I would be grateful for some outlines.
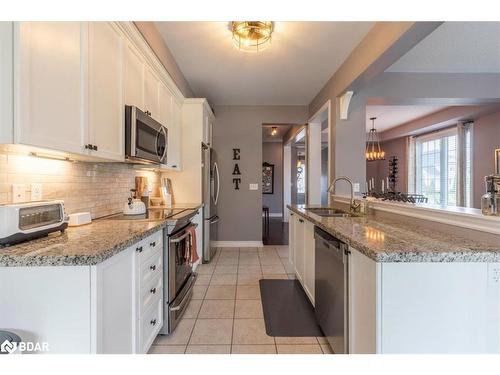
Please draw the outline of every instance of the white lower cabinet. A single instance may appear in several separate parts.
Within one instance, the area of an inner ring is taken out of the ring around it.
[[[304,226],[304,266],[303,285],[304,289],[310,300],[314,307],[315,299],[315,252],[314,229],[314,224],[308,221],[305,221]]]
[[[303,284],[304,273],[305,253],[305,240],[304,236],[305,230],[305,219],[297,215],[294,215],[294,222],[295,220],[294,229],[294,260],[293,262],[297,279]]]
[[[43,342],[48,343],[49,353],[146,353],[163,324],[163,282],[162,231],[159,231],[95,266],[0,267],[0,326],[18,333],[24,341]]]

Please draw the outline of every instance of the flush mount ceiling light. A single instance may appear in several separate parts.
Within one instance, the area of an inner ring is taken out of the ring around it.
[[[378,132],[375,128],[374,124],[376,117],[369,118],[372,122],[372,129],[370,130],[366,144],[365,152],[366,160],[368,161],[385,160],[385,152],[381,149]]]
[[[242,51],[253,52],[259,52],[269,46],[274,28],[274,23],[269,21],[232,21],[229,25],[235,45]]]
[[[271,132],[271,136],[275,136],[277,133],[277,127],[272,127]]]

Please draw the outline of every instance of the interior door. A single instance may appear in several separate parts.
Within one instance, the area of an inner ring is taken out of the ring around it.
[[[73,22],[22,22],[15,25],[14,43],[17,47],[17,61],[18,65],[16,85],[17,99],[14,104],[17,123],[15,129],[16,142],[76,153],[86,153],[84,148],[88,134],[82,108],[84,83],[82,75],[83,64],[85,57],[82,41],[85,34],[85,23]]]
[[[124,161],[124,125],[123,84],[123,61],[122,47],[123,41],[122,36],[116,26],[108,22],[89,22],[89,61],[88,65],[89,99],[89,126],[90,142],[98,147],[97,151],[91,153],[105,158],[120,161]]]

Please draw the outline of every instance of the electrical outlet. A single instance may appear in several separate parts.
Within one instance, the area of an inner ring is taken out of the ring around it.
[[[32,183],[31,186],[31,201],[38,201],[42,200],[42,184],[40,183]]]
[[[25,202],[26,200],[26,185],[24,184],[12,184],[12,199],[13,203]]]
[[[250,183],[249,186],[249,190],[258,190],[258,184],[256,183]]]
[[[359,193],[360,191],[360,183],[355,183],[354,182],[353,189],[355,193]]]
[[[498,285],[500,282],[500,264],[498,263],[488,263],[488,278],[489,284],[494,285]]]

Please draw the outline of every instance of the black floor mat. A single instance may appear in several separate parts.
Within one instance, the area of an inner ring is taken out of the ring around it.
[[[298,280],[280,280],[260,279],[260,287],[263,310],[267,335],[271,336],[284,337],[299,337],[324,336],[315,319],[314,309]]]

